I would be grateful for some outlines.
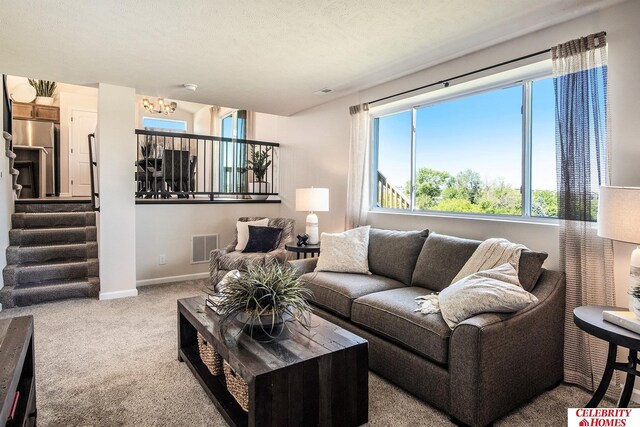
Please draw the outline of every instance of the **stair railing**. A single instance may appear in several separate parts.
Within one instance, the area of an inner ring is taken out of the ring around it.
[[[88,134],[88,143],[90,166],[90,172],[91,194],[91,202],[93,210],[99,212],[100,208],[96,201],[97,198],[99,198],[99,194],[97,190],[97,170],[98,166],[97,161],[95,157],[95,135],[95,133]]]

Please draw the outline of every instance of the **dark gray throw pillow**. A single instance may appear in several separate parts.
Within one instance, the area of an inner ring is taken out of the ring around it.
[[[248,225],[249,233],[249,238],[246,246],[242,253],[256,252],[269,252],[276,249],[279,244],[283,228],[256,226]]]
[[[417,231],[400,231],[371,228],[369,235],[368,260],[370,271],[375,274],[395,279],[407,285],[411,284],[412,275],[420,252],[429,233],[429,230]]]
[[[465,239],[436,233],[431,233],[427,239],[417,260],[411,283],[412,286],[424,287],[438,292],[446,288],[478,247],[481,242],[476,240]]]
[[[531,292],[535,286],[539,278],[543,271],[542,267],[544,262],[548,256],[548,254],[544,252],[537,252],[529,250],[523,250],[521,253],[519,265],[518,276],[521,284],[524,289]]]

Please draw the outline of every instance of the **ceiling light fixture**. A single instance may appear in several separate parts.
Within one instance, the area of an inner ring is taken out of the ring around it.
[[[328,88],[324,88],[319,90],[315,92],[314,93],[314,94],[319,95],[324,95],[329,93],[332,92],[332,89]]]
[[[186,90],[192,91],[196,91],[198,85],[192,83],[188,83],[183,85]]]
[[[175,112],[177,106],[177,102],[172,102],[168,103],[164,98],[158,98],[155,104],[145,97],[143,100],[143,105],[146,110],[152,113],[159,114],[163,114],[167,115]]]

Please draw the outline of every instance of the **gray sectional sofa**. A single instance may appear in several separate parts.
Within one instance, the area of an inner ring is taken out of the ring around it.
[[[367,339],[369,343],[369,361],[370,369],[450,415],[454,422],[475,427],[487,425],[561,381],[563,373],[563,344],[565,285],[563,274],[541,268],[547,254],[529,251],[522,251],[519,269],[519,277],[523,287],[537,296],[540,302],[518,312],[508,314],[484,313],[464,321],[451,331],[440,314],[425,315],[414,311],[417,307],[415,297],[442,290],[447,286],[479,245],[478,241],[419,231],[403,232],[371,228],[368,259],[371,275],[313,271],[318,258],[291,261],[313,293],[312,303],[316,314]]]

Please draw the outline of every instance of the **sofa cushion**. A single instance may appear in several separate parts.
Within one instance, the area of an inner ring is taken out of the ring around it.
[[[402,282],[407,285],[411,284],[412,275],[420,252],[428,235],[429,230],[419,231],[400,231],[371,228],[369,234],[369,247],[368,254],[369,268],[372,273],[392,278]]]
[[[426,240],[418,258],[415,269],[413,273],[411,285],[427,288],[436,291],[440,291],[450,285],[453,279],[478,247],[481,241],[459,238],[435,233],[431,233]]]
[[[448,349],[451,330],[445,322],[440,313],[426,315],[413,311],[418,307],[414,298],[430,293],[427,289],[416,287],[402,287],[402,288],[374,293],[356,299],[353,304],[351,320],[362,327],[399,344],[437,363],[446,364],[448,360]]]
[[[245,253],[237,251],[232,251],[220,257],[218,261],[218,270],[235,270],[246,271],[248,266],[264,266],[265,262],[265,253]]]
[[[331,312],[347,318],[351,316],[352,303],[355,299],[371,293],[402,287],[404,287],[403,283],[387,277],[376,275],[370,275],[347,273],[325,272],[315,272],[302,275],[301,278],[305,284],[312,292],[311,302]]]

